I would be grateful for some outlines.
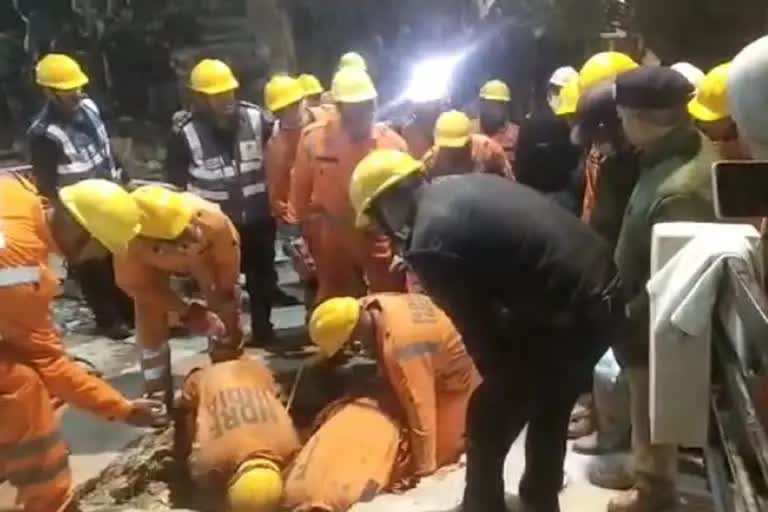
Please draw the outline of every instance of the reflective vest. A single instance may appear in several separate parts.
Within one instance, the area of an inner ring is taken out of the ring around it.
[[[64,122],[56,117],[50,104],[46,105],[28,129],[31,136],[44,136],[57,144],[63,156],[59,161],[57,168],[59,187],[68,186],[88,178],[101,178],[119,182],[120,172],[116,166],[111,150],[107,131],[97,106],[90,98],[84,98],[69,121]]]
[[[223,148],[209,123],[193,114],[189,114],[183,118],[178,129],[183,136],[190,151],[190,160],[188,191],[219,205],[234,223],[242,225],[253,221],[266,219],[271,217],[267,195],[264,165],[264,150],[262,136],[262,112],[257,106],[241,101],[238,106],[238,122],[235,148]]]

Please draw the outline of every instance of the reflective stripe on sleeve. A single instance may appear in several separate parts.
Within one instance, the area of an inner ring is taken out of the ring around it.
[[[41,275],[40,266],[26,266],[24,267],[16,267],[0,269],[0,287],[6,287],[24,284],[39,283]]]
[[[438,352],[438,343],[434,342],[416,342],[418,343],[413,343],[401,348],[397,352],[397,360],[406,360],[428,354],[432,354]]]

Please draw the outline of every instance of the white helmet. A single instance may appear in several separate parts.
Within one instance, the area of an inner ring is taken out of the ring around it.
[[[733,61],[728,71],[727,93],[732,116],[738,126],[740,134],[748,143],[755,158],[768,159],[768,36],[764,36],[744,48]]]
[[[698,88],[699,82],[704,78],[705,74],[701,69],[687,62],[679,62],[669,67],[685,77],[694,87]]]
[[[565,66],[557,69],[552,75],[549,81],[551,85],[562,87],[567,83],[574,77],[578,76],[578,71],[574,68],[570,66]]]

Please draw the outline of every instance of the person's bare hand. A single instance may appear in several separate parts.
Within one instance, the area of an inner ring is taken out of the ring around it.
[[[144,398],[132,400],[133,409],[131,413],[126,417],[125,422],[136,427],[159,427],[168,424],[168,417],[166,408],[162,401]]]

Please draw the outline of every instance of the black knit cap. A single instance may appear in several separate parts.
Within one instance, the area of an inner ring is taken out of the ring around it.
[[[615,84],[615,101],[618,106],[639,109],[667,109],[683,107],[688,103],[695,91],[693,86],[684,76],[668,67],[658,66],[642,66],[633,70],[618,75]]]

